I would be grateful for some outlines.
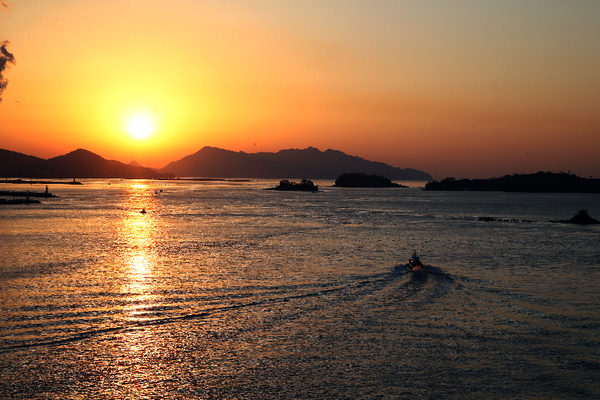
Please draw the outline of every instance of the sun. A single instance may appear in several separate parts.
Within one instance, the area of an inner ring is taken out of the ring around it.
[[[138,139],[142,139],[148,137],[152,131],[153,127],[149,119],[144,117],[135,117],[129,122],[128,129],[129,133],[134,137]]]

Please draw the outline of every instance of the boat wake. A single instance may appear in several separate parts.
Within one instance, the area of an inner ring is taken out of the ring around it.
[[[244,286],[230,288],[229,292],[215,296],[187,293],[174,293],[169,296],[158,296],[144,304],[138,304],[139,312],[134,316],[125,314],[121,306],[120,311],[103,308],[91,311],[81,304],[47,306],[37,309],[27,310],[28,317],[15,319],[10,323],[6,318],[0,328],[0,353],[12,352],[31,348],[60,345],[110,335],[116,335],[148,327],[179,323],[185,321],[211,320],[241,310],[256,312],[277,308],[283,319],[292,319],[299,314],[330,310],[334,307],[351,307],[368,302],[370,308],[400,300],[399,305],[432,303],[444,296],[451,288],[454,279],[440,268],[428,265],[426,274],[413,273],[406,265],[397,265],[391,271],[368,275],[352,275],[343,277],[338,281],[298,285]],[[11,311],[15,316],[26,310],[15,310]]]

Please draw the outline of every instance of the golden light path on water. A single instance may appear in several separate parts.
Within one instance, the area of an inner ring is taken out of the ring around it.
[[[146,309],[152,301],[153,274],[156,269],[156,261],[157,257],[155,246],[156,224],[152,213],[145,212],[148,205],[152,203],[152,195],[146,183],[136,182],[129,187],[129,194],[125,199],[122,207],[124,214],[119,227],[119,235],[124,246],[123,265],[126,278],[123,284],[123,291],[129,295],[129,317],[136,318],[146,313]]]
[[[154,291],[155,275],[157,268],[156,240],[159,234],[154,211],[153,191],[144,181],[134,181],[128,188],[121,207],[123,214],[118,226],[118,235],[121,246],[121,259],[117,264],[122,270],[120,274],[123,278],[121,292],[126,296],[123,317],[128,322],[139,323],[153,318],[151,309],[157,300]],[[160,379],[160,372],[152,361],[151,349],[158,339],[154,330],[142,326],[138,328],[125,330],[120,333],[120,340],[113,342],[111,351],[116,362],[110,369],[113,381],[118,390],[128,393],[130,396],[137,397],[144,389],[142,382],[155,382]]]

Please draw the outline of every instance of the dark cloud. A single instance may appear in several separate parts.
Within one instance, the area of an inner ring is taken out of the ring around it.
[[[4,90],[7,86],[8,82],[9,81],[4,78],[3,73],[10,63],[14,65],[16,61],[13,55],[7,49],[8,41],[4,41],[0,43],[0,103],[2,100],[1,95]]]

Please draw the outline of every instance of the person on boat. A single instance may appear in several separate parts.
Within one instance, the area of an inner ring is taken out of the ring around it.
[[[413,254],[410,260],[409,261],[409,265],[410,269],[412,269],[422,267],[422,264],[419,257],[416,252],[413,252]]]

